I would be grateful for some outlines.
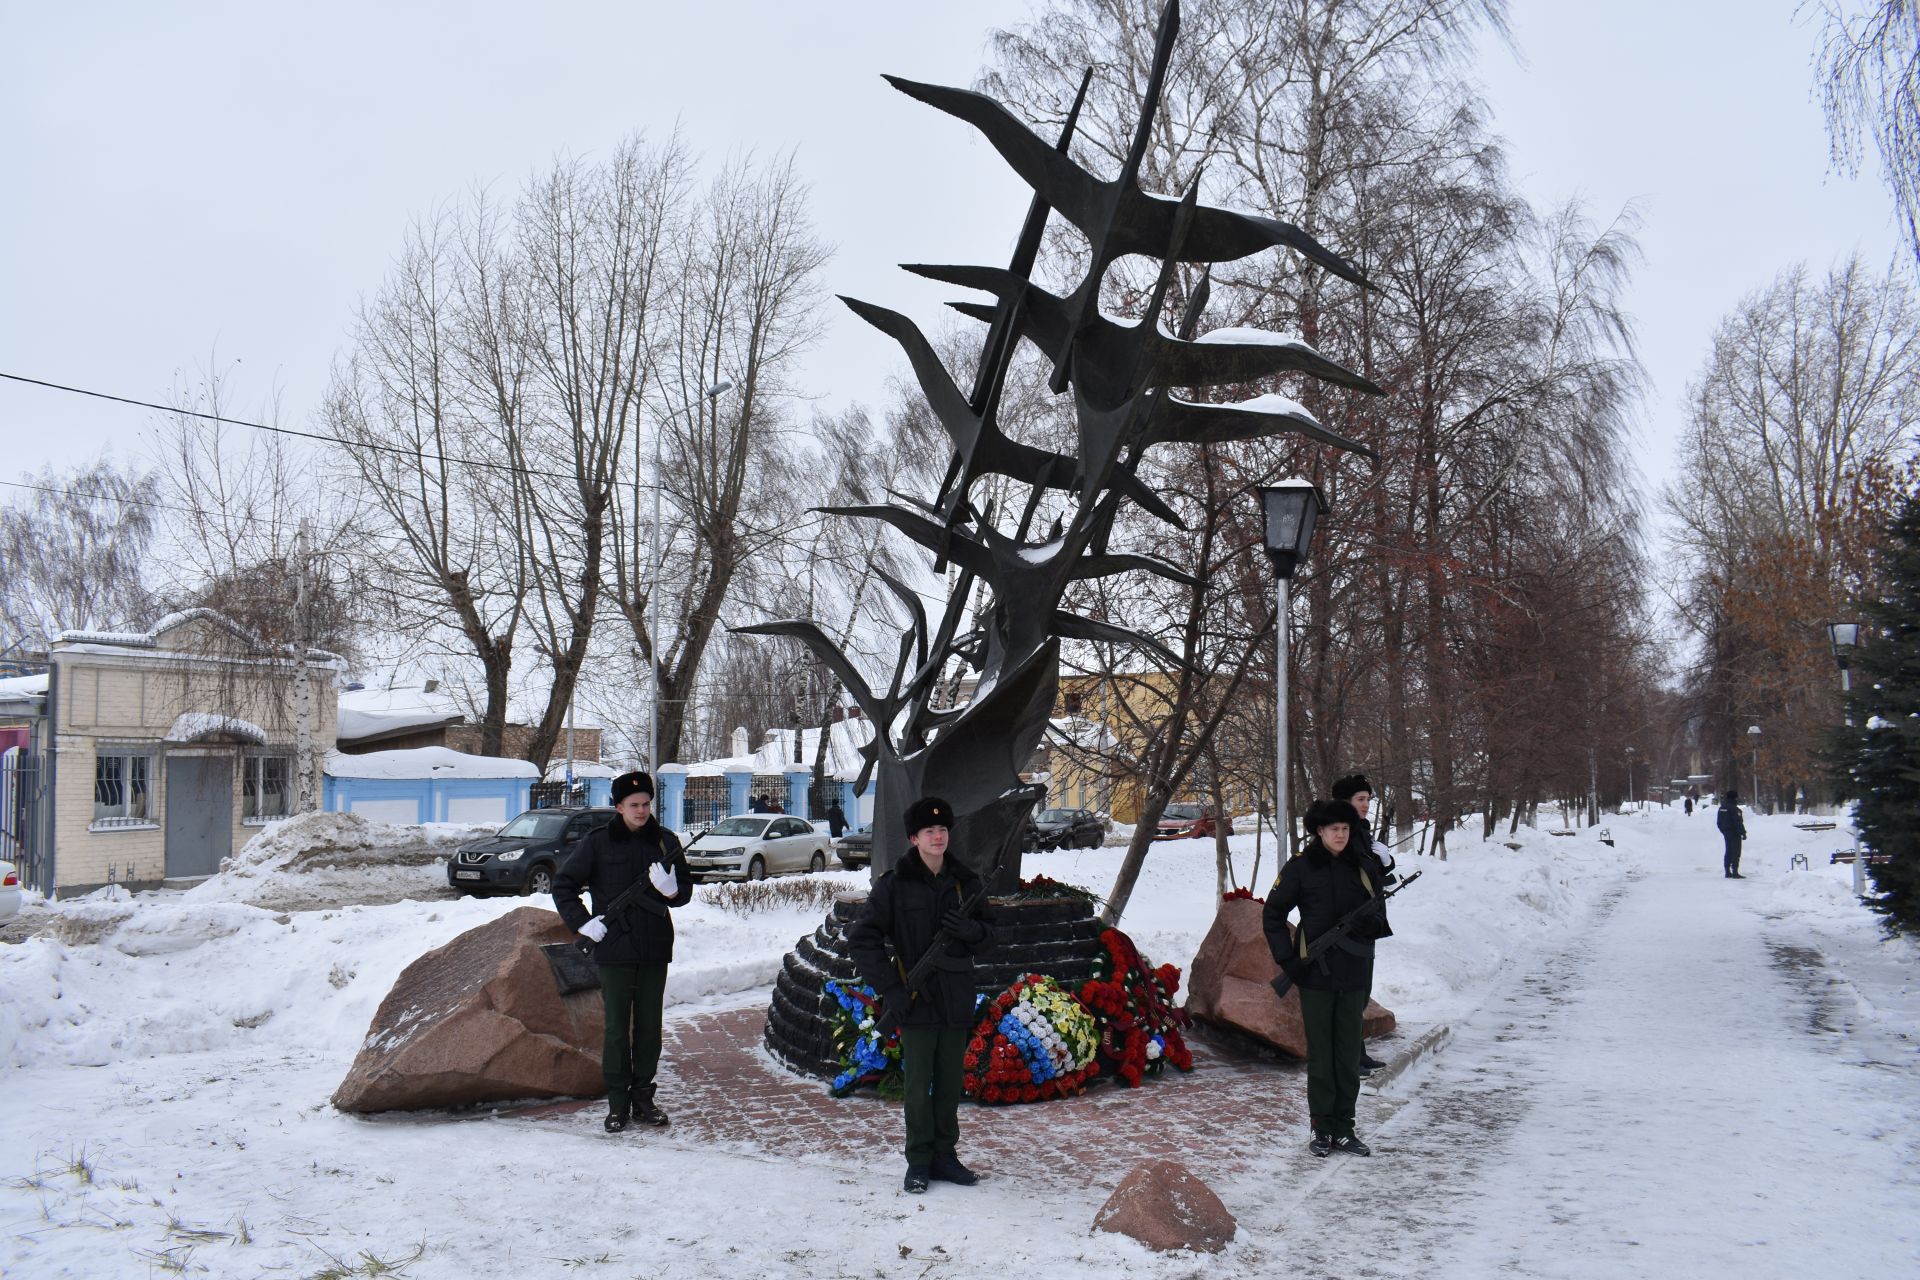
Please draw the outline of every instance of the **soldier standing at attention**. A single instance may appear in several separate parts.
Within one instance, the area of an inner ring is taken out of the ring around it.
[[[1365,919],[1314,963],[1304,959],[1308,946],[1351,911],[1379,895],[1378,864],[1358,856],[1351,846],[1351,833],[1360,820],[1352,805],[1340,799],[1314,802],[1304,818],[1312,839],[1300,854],[1285,863],[1266,899],[1262,924],[1274,960],[1295,983],[1307,1045],[1311,1154],[1322,1158],[1334,1150],[1367,1157],[1372,1151],[1355,1133],[1363,1018],[1371,985],[1375,940],[1390,932],[1382,918]],[[1286,916],[1297,907],[1301,921],[1296,932],[1289,933]]]
[[[655,1103],[655,1076],[661,1051],[664,989],[673,948],[674,930],[668,908],[689,903],[694,885],[678,837],[650,813],[655,786],[647,773],[635,771],[615,777],[610,790],[617,816],[581,841],[554,879],[552,897],[563,922],[593,944],[605,1013],[602,1065],[608,1096],[607,1132],[622,1132],[633,1119],[650,1126],[667,1126],[670,1118]],[[608,906],[636,884],[639,888],[616,913],[608,914]],[[591,895],[596,913],[591,916],[580,899],[583,889]]]
[[[958,1106],[962,1093],[965,1048],[975,1019],[974,959],[992,949],[993,937],[983,893],[968,911],[965,905],[980,886],[980,877],[949,851],[952,808],[942,799],[927,796],[910,805],[904,817],[909,850],[872,888],[859,921],[848,933],[849,950],[864,980],[879,994],[883,1010],[899,1022],[904,1080],[905,1192],[924,1193],[933,1179],[971,1187],[979,1178],[957,1158]],[[938,940],[934,966],[918,991],[909,991],[904,976]]]

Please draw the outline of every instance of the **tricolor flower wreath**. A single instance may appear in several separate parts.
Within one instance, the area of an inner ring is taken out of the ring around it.
[[[865,984],[845,984],[830,979],[825,984],[826,993],[839,1005],[834,1032],[834,1040],[842,1069],[830,1085],[833,1096],[845,1097],[862,1084],[874,1084],[883,1095],[896,1095],[901,1087],[901,1054],[897,1029],[882,1041],[874,1027],[879,1010],[879,1001],[872,987]]]
[[[1192,1071],[1192,1057],[1181,1032],[1191,1021],[1186,1013],[1172,1004],[1180,982],[1180,970],[1168,964],[1152,970],[1127,935],[1113,928],[1101,933],[1106,972],[1083,985],[1078,998],[1101,1022],[1099,1065],[1130,1086],[1137,1087],[1146,1075],[1158,1075],[1169,1061],[1181,1071]]]
[[[1101,1071],[1096,1059],[1100,1036],[1098,1025],[1085,1007],[1050,977],[1029,973],[990,1003],[967,1045],[963,1091],[985,1104],[1039,1101],[1080,1092]]]

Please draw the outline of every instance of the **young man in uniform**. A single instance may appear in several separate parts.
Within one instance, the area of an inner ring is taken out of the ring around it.
[[[1360,821],[1352,805],[1339,799],[1313,803],[1304,818],[1311,837],[1304,851],[1286,863],[1266,898],[1262,925],[1274,959],[1295,983],[1308,1050],[1308,1105],[1313,1133],[1309,1151],[1320,1158],[1335,1150],[1366,1157],[1372,1151],[1355,1133],[1363,1018],[1371,985],[1374,941],[1391,933],[1383,918],[1365,919],[1314,963],[1304,960],[1305,949],[1345,915],[1378,895],[1377,864],[1354,856],[1350,834]],[[1289,934],[1286,916],[1297,907],[1301,919],[1297,930]]]
[[[617,816],[584,838],[555,877],[552,898],[565,924],[592,943],[605,1012],[602,1064],[608,1097],[607,1132],[621,1132],[634,1120],[653,1127],[669,1124],[669,1116],[655,1103],[655,1076],[661,1050],[664,989],[675,933],[668,909],[691,901],[693,883],[678,837],[651,814],[654,785],[647,773],[634,771],[615,777],[610,790]],[[640,889],[615,913],[608,915],[609,905],[635,885]],[[582,890],[592,895],[593,914],[581,903]]]
[[[993,934],[979,876],[949,851],[952,809],[942,798],[926,797],[909,806],[904,817],[909,850],[872,888],[860,919],[848,933],[849,949],[862,977],[879,994],[883,1010],[899,1020],[904,1080],[905,1192],[919,1194],[935,1179],[969,1187],[979,1180],[957,1157],[958,1121],[966,1046],[975,1018],[974,959],[992,950]],[[934,965],[917,991],[909,990],[904,978],[939,937]]]

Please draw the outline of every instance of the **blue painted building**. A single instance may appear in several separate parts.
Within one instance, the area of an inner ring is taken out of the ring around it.
[[[322,806],[328,811],[356,813],[371,820],[393,824],[441,822],[481,825],[502,824],[530,807],[530,790],[540,771],[527,761],[469,755],[441,747],[421,748],[350,755],[334,752],[326,758]]]

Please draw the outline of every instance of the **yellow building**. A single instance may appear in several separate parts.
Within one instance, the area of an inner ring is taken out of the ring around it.
[[[1046,740],[1049,804],[1106,811],[1116,822],[1135,823],[1144,800],[1145,783],[1140,761],[1158,728],[1171,710],[1177,680],[1165,671],[1140,671],[1113,677],[1101,675],[1062,675],[1053,723]],[[1240,786],[1228,786],[1225,796],[1229,812],[1250,812],[1259,801]],[[1210,803],[1205,782],[1196,778],[1178,798]]]
[[[314,803],[322,793],[321,766],[335,739],[338,657],[313,649],[299,656],[269,646],[211,609],[195,609],[172,615],[144,633],[65,632],[49,647],[49,673],[34,737],[40,750],[34,780],[51,814],[25,876],[37,889],[64,896],[118,882],[136,887],[210,875],[262,825],[295,812],[303,763]]]

